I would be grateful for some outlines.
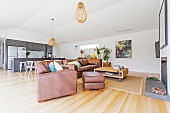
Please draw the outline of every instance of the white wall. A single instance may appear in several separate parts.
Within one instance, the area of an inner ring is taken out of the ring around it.
[[[1,57],[0,61],[1,59],[1,64],[2,68],[6,69],[5,68],[5,62],[7,59],[7,57],[5,57],[7,51],[5,50],[7,49],[4,49],[4,53],[2,52],[3,44],[4,42],[4,48],[6,45],[6,40],[5,39],[0,43],[1,47],[0,45],[1,49]],[[4,54],[4,64],[2,63],[3,61],[2,62],[3,58],[2,60],[2,54]]]
[[[114,36],[98,39],[85,41],[67,44],[63,44],[58,47],[54,47],[58,49],[59,49],[59,54],[58,53],[54,53],[59,55],[58,56],[68,58],[75,58],[80,57],[80,50],[75,50],[75,45],[88,44],[95,43],[99,43],[101,48],[102,47],[104,46],[109,48],[112,49],[112,54],[111,52],[110,60],[112,63],[112,65],[122,65],[129,68],[131,70],[129,71],[145,72],[156,73],[160,73],[160,68],[159,63],[160,60],[156,58],[155,53],[155,42],[158,41],[158,29],[154,29],[156,30],[152,30],[146,31],[133,33],[124,35]],[[132,59],[125,59],[115,58],[115,41],[119,41],[122,40],[132,40]],[[90,50],[85,50],[85,54],[90,54],[95,53],[93,49],[88,49]]]
[[[42,43],[47,44],[49,39],[49,38],[39,33],[32,32],[19,29],[8,29],[7,32],[7,37],[8,39],[12,39],[26,41],[31,42]]]
[[[60,49],[58,48],[61,46],[58,45],[56,46],[54,46],[53,49],[53,53],[54,57],[60,58],[61,56],[59,54]]]
[[[1,49],[1,60],[0,58],[1,62],[1,66],[4,68],[5,68],[5,64],[2,64],[2,47],[3,43],[6,44],[5,38],[6,40],[7,36],[7,30],[1,30],[0,32],[1,44],[0,42],[1,47],[0,45]],[[4,54],[6,54],[6,49],[4,49]],[[7,60],[5,56],[4,58],[4,62]],[[5,45],[4,44],[4,46],[5,46]]]
[[[165,48],[161,49],[161,57],[167,57],[167,80],[168,92],[170,95],[170,21],[169,23],[170,17],[170,7],[168,7],[168,44]],[[168,0],[168,6],[170,6],[170,2]],[[162,2],[161,3],[162,5]]]
[[[1,46],[1,42],[0,44],[0,67],[2,67],[2,55]]]

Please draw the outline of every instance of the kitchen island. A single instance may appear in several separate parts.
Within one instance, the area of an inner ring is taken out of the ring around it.
[[[38,61],[51,60],[65,60],[65,58],[14,58],[12,59],[11,60],[11,71],[14,72],[18,72],[19,70],[19,66],[20,62],[33,61]],[[21,69],[24,70],[24,68]]]

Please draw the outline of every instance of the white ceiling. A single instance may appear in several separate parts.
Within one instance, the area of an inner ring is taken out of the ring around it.
[[[88,18],[86,22],[82,24],[78,23],[75,19],[75,11],[77,4],[80,0],[0,0],[0,30],[7,29],[21,29],[42,34],[49,38],[51,33],[51,19],[53,18],[55,19],[54,26],[54,35],[58,42],[65,42],[63,41],[72,42],[86,40],[105,37],[115,35],[123,34],[140,31],[153,29],[158,28],[158,17],[160,0],[82,0],[85,4],[88,16]],[[120,32],[117,31],[125,30],[127,29],[134,29],[130,31]]]

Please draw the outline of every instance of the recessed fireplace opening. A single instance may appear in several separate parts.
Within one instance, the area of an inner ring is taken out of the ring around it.
[[[161,80],[167,91],[167,57],[161,57]]]

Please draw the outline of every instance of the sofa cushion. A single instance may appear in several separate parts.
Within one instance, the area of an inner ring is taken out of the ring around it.
[[[82,59],[78,59],[77,61],[83,66],[83,62]]]
[[[62,70],[64,69],[60,66],[62,65],[60,65],[56,62],[54,62],[55,68],[58,72],[58,70]]]
[[[92,68],[90,69],[98,68],[98,65],[86,65]]]
[[[77,60],[75,61],[67,63],[70,64],[74,64],[78,66],[76,67],[81,67],[81,65]]]
[[[88,65],[88,60],[86,59],[78,59],[78,61],[82,64],[80,65],[84,66]]]
[[[48,67],[47,67],[43,61],[38,61],[36,64],[38,74],[47,73],[51,72],[50,71]]]
[[[88,66],[83,66],[78,68],[78,71],[85,71],[94,69],[94,66],[92,65],[86,65]]]
[[[66,65],[70,62],[75,61],[75,59],[65,59],[67,60],[63,60],[63,64]]]
[[[89,65],[88,64],[88,59],[83,59],[83,66]]]
[[[81,66],[83,67],[79,67],[78,69],[79,73],[81,71],[87,71],[89,69],[85,66]]]
[[[50,62],[49,67],[50,71],[52,72],[56,72],[57,71],[53,62]]]

